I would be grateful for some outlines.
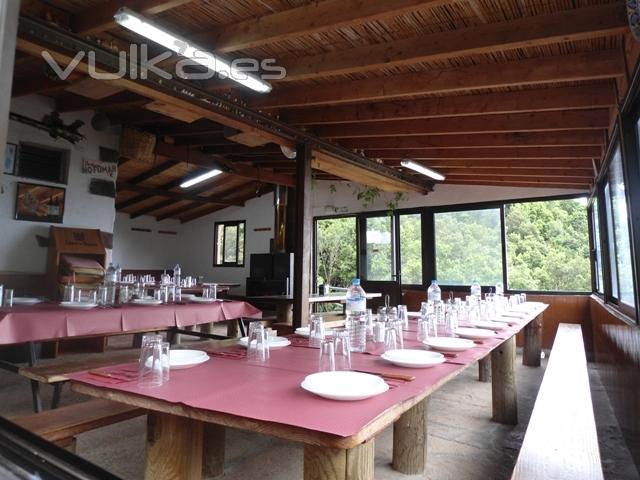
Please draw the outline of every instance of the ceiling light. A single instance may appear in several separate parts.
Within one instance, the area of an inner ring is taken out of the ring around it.
[[[258,92],[267,93],[271,91],[271,85],[258,77],[247,73],[242,69],[237,69],[227,60],[211,53],[205,49],[191,43],[185,39],[168,31],[136,13],[126,8],[121,8],[114,14],[114,19],[119,25],[153,41],[164,47],[241,84]]]
[[[214,169],[197,176],[184,182],[179,186],[182,188],[188,188],[192,186],[214,177],[222,173],[221,170]]]
[[[402,166],[413,170],[426,176],[438,181],[445,181],[445,176],[429,168],[410,160],[402,160],[401,163]]]

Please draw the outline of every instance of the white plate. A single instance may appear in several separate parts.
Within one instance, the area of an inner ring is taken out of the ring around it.
[[[471,340],[453,337],[431,337],[423,341],[424,344],[435,350],[446,352],[458,352],[467,350],[475,346],[474,342]]]
[[[285,347],[291,344],[291,343],[287,338],[283,337],[276,336],[274,337],[269,337],[269,349],[277,349]],[[238,340],[240,345],[246,348],[248,344],[248,337],[243,337]]]
[[[347,401],[353,401],[366,399],[384,393],[390,388],[381,377],[374,375],[356,372],[346,371],[333,371],[331,372],[323,372],[317,373],[307,376],[301,384],[302,388],[321,397],[334,400]]]
[[[14,297],[13,300],[13,304],[18,305],[32,305],[37,304],[42,302],[42,300],[38,298],[26,297]]]
[[[442,363],[445,361],[445,357],[440,353],[425,350],[409,349],[401,349],[397,350],[390,350],[381,355],[381,359],[402,367],[415,368],[428,368]]]
[[[199,303],[212,303],[217,301],[217,299],[211,298],[206,298],[194,296],[193,298],[189,299],[190,302]]]
[[[508,326],[507,324],[503,322],[493,321],[477,321],[472,324],[476,327],[484,329],[493,330],[501,330],[507,328]]]
[[[143,298],[145,299],[134,299],[129,302],[133,305],[146,306],[154,306],[161,305],[163,302],[160,300],[153,299],[149,299]]]
[[[298,327],[300,328],[296,328],[295,333],[298,335],[305,337],[309,337],[310,333],[309,327]]]
[[[494,337],[495,333],[489,330],[478,328],[468,328],[462,327],[454,330],[454,333],[460,337],[473,340],[481,340]]]
[[[203,363],[209,360],[209,356],[205,352],[197,350],[170,350],[170,369],[186,369]]]
[[[421,312],[408,311],[407,313],[409,318],[420,318],[421,316]]]
[[[181,299],[184,301],[190,301],[197,297],[196,296],[195,294],[181,294]]]
[[[62,308],[77,309],[89,309],[97,307],[98,305],[97,303],[89,302],[78,302],[64,301],[59,304]]]

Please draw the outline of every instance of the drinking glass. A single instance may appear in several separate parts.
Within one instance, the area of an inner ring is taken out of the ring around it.
[[[64,286],[63,295],[63,301],[67,302],[71,302],[75,301],[75,286],[71,284],[68,284]]]
[[[387,316],[388,310],[386,307],[382,306],[378,308],[378,320],[381,322],[386,322],[387,320]]]
[[[334,359],[335,370],[351,370],[351,359],[350,354],[351,348],[350,344],[351,340],[350,332],[345,329],[335,329],[333,338],[334,344],[334,353],[335,361]]]
[[[428,314],[430,309],[430,305],[429,302],[421,302],[421,306],[420,311],[421,317],[425,318]]]
[[[366,330],[367,340],[371,340],[373,335],[373,327],[374,319],[372,309],[367,309],[366,312]]]
[[[387,315],[388,321],[394,321],[398,320],[398,309],[395,307],[388,307],[387,310]]]
[[[401,321],[400,320],[396,320],[392,322],[391,322],[396,331],[396,341],[399,349],[403,349],[404,347],[403,336],[403,326]]]
[[[209,298],[216,299],[217,299],[217,284],[215,283],[209,285]]]
[[[170,377],[170,342],[162,342],[161,347],[162,357],[161,355],[162,364],[163,382],[165,383],[169,381]]]
[[[335,351],[334,342],[332,337],[324,337],[320,343],[319,356],[319,360],[318,371],[335,371],[336,368],[335,363]]]
[[[248,339],[247,354],[247,358],[250,363],[264,363],[268,361],[270,356],[269,347],[269,339],[263,324],[257,324],[252,330],[251,335]]]
[[[97,297],[95,289],[86,289],[76,288],[76,301],[79,302],[96,303],[96,299]]]
[[[388,322],[385,330],[384,351],[394,350],[398,349],[397,335],[397,331],[393,324],[389,323]]]
[[[97,303],[100,305],[104,306],[108,304],[108,291],[107,286],[103,285],[101,285],[97,287]]]
[[[141,353],[139,361],[138,374],[138,385],[142,387],[157,387],[162,385],[164,380],[162,356],[162,342],[154,339],[142,344]]]
[[[366,348],[366,312],[352,312],[348,315],[345,323],[349,338],[349,347],[352,352],[363,352]]]
[[[398,310],[398,318],[402,323],[404,329],[408,329],[408,313],[407,306],[405,305],[398,305],[397,312]]]
[[[520,295],[521,299],[521,303],[526,303],[527,299],[527,297],[526,293],[521,293]]]
[[[4,302],[2,305],[5,307],[12,307],[13,305],[14,290],[12,289],[5,289],[4,292]]]
[[[311,317],[309,335],[309,346],[316,348],[319,348],[321,343],[325,336],[325,331],[323,319],[320,315],[312,315]]]
[[[429,338],[429,332],[430,328],[429,327],[430,319],[427,317],[421,317],[418,321],[417,341],[421,342]]]
[[[126,285],[120,285],[119,290],[119,295],[118,299],[120,304],[124,304],[129,302],[130,298],[130,290],[128,286]]]
[[[373,325],[373,343],[381,343],[385,341],[385,331],[388,323],[381,321],[376,321]]]

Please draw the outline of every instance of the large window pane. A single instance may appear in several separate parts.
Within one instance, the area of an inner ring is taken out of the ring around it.
[[[231,221],[229,222],[220,222],[215,224],[215,240],[214,238],[215,247],[214,266],[221,266],[238,267],[244,265],[244,261],[245,221]]]
[[[611,293],[614,298],[619,298],[618,285],[618,278],[616,256],[615,252],[616,248],[614,238],[614,230],[612,208],[609,182],[607,182],[604,187],[605,206],[605,210],[607,226],[607,241],[609,257],[609,267],[611,278]]]
[[[591,280],[586,199],[577,199],[519,203],[506,205],[505,221],[507,237],[508,288],[514,290],[553,291],[591,291]]]
[[[593,201],[592,212],[592,222],[593,238],[595,253],[596,290],[598,293],[603,293],[604,289],[603,282],[603,278],[602,255],[600,231],[599,208],[599,203],[597,198]]]
[[[356,217],[343,217],[345,218],[323,219],[316,221],[316,280],[318,285],[324,284],[341,287],[349,287],[352,279],[357,276],[357,253]]]
[[[237,263],[237,250],[238,244],[237,240],[238,236],[238,228],[237,224],[232,226],[226,226],[224,233],[224,263]]]
[[[394,272],[393,266],[392,221],[392,217],[388,216],[382,217],[374,217],[366,218],[366,268],[365,279],[368,281],[391,281]]]
[[[420,214],[399,215],[400,254],[401,272],[402,284],[418,285],[422,284],[422,227]]]
[[[629,232],[624,180],[621,157],[619,147],[615,152],[609,168],[609,176],[611,200],[611,206],[613,217],[616,257],[616,261],[619,283],[618,288],[620,301],[632,306],[635,304]]]
[[[437,280],[444,285],[470,285],[474,280],[479,282],[483,285],[493,285],[502,280],[502,267],[500,209],[487,209],[457,212],[438,213],[434,215],[435,227],[436,261]]]

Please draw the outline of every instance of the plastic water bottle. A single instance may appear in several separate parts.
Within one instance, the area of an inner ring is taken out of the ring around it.
[[[173,283],[178,287],[182,286],[181,285],[181,268],[179,264],[176,264],[173,270]]]
[[[439,286],[438,285],[437,280],[432,280],[432,282],[430,286],[427,291],[427,299],[432,302],[436,302],[441,301],[441,290]]]
[[[110,263],[105,273],[104,281],[106,285],[112,285],[116,283],[117,281],[117,275],[116,268],[113,263]]]
[[[482,295],[481,292],[481,287],[478,281],[474,281],[471,285],[471,296],[475,296],[479,301]]]
[[[346,296],[346,313],[349,314],[352,312],[366,312],[366,297],[365,292],[360,285],[360,279],[355,277],[352,281],[352,285],[348,288]]]

